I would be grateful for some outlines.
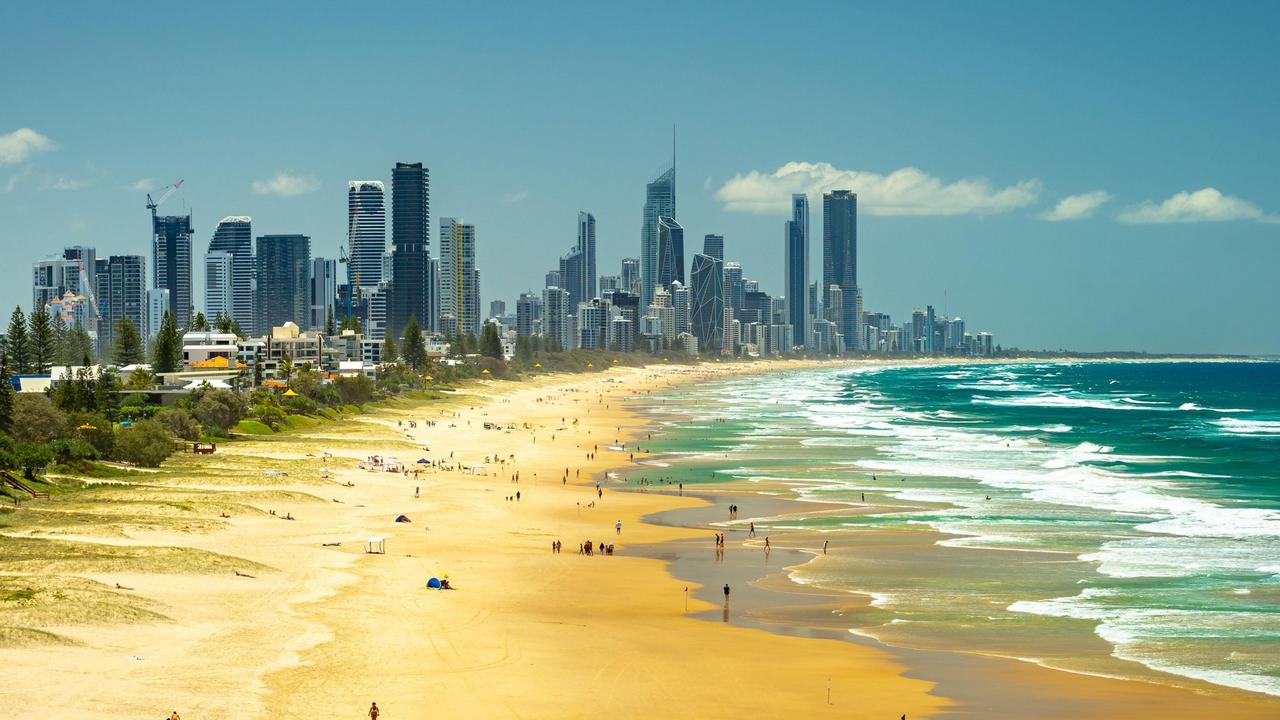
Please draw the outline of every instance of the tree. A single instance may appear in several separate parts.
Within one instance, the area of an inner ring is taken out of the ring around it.
[[[25,374],[30,372],[30,350],[26,318],[20,306],[15,306],[4,342],[4,351],[10,371],[16,374]]]
[[[424,336],[415,315],[410,317],[403,335],[403,346],[401,350],[401,355],[406,364],[416,371],[421,369],[426,363],[426,353]]]
[[[324,327],[324,332],[325,336],[330,337],[337,335],[336,329],[333,306],[329,305],[327,308],[326,317]]]
[[[13,454],[16,465],[22,470],[27,479],[34,479],[36,474],[43,471],[54,459],[53,454],[48,447],[42,444],[18,443],[14,448]]]
[[[38,393],[22,393],[16,395],[13,400],[12,422],[11,427],[13,438],[19,441],[40,444],[47,443],[55,439],[63,432],[66,422],[66,415],[51,403],[50,398]]]
[[[114,411],[120,404],[120,398],[118,392],[120,388],[119,378],[111,368],[102,367],[92,384],[93,407],[100,412],[107,412]]]
[[[182,339],[177,326],[175,318],[171,312],[165,312],[161,326],[153,341],[153,357],[152,362],[154,373],[171,373],[180,370],[182,365]]]
[[[361,333],[361,324],[359,318],[352,315],[347,315],[342,319],[341,330],[351,330],[356,333]]]
[[[0,433],[7,433],[11,431],[14,397],[15,393],[10,381],[10,377],[7,365],[7,359],[0,357]]]
[[[189,411],[179,408],[166,408],[155,414],[154,419],[165,427],[170,435],[188,441],[195,441],[199,439],[203,430]]]
[[[370,401],[373,395],[373,382],[366,376],[360,375],[348,377],[340,377],[335,380],[334,384],[344,404],[359,404]]]
[[[28,339],[31,368],[34,373],[44,374],[49,372],[56,358],[57,342],[54,325],[45,308],[39,307],[34,309],[29,318],[29,328]]]
[[[194,411],[195,418],[209,431],[224,435],[244,417],[246,409],[245,401],[241,396],[229,390],[221,389],[211,389],[204,392],[196,403]]]
[[[205,316],[202,312],[198,312],[192,317],[191,324],[191,330],[195,332],[207,332],[209,329],[209,324]]]
[[[499,337],[496,324],[492,322],[486,322],[482,330],[479,350],[481,354],[490,357],[501,360],[504,355],[501,341]]]
[[[133,423],[131,427],[120,431],[117,435],[114,453],[116,459],[145,467],[158,467],[175,449],[174,444],[164,426],[153,420],[143,420]]]
[[[93,353],[93,343],[92,339],[80,323],[75,323],[63,333],[61,337],[59,357],[60,364],[68,366],[91,364]]]
[[[112,360],[120,366],[142,363],[145,359],[142,342],[138,329],[129,318],[122,318],[115,323],[114,332],[115,337],[112,355]]]
[[[294,372],[294,367],[292,359],[288,352],[284,352],[279,360],[277,364],[276,373],[277,377],[288,383]]]
[[[381,358],[384,363],[394,363],[397,359],[397,348],[392,334],[387,334],[384,338]]]

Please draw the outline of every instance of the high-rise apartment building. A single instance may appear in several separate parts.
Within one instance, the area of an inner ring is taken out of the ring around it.
[[[218,223],[209,245],[205,261],[206,276],[205,281],[206,292],[204,314],[211,323],[220,312],[236,322],[245,333],[255,332],[255,301],[254,274],[256,267],[253,253],[252,218],[248,216],[227,216]],[[223,273],[225,269],[225,276],[210,277],[209,272]],[[224,262],[229,258],[229,268],[224,268]],[[216,292],[210,289],[216,285]],[[217,257],[224,255],[228,258]]]
[[[347,283],[359,290],[358,294],[376,289],[382,279],[383,270],[382,266],[386,243],[385,185],[381,182],[370,180],[353,180],[348,183],[348,244]]]
[[[577,247],[583,252],[583,280],[581,292],[584,301],[597,296],[597,288],[596,281],[597,273],[596,250],[596,221],[593,214],[587,212],[579,211],[578,218]]]
[[[190,214],[183,216],[153,216],[152,258],[153,262],[153,278],[152,287],[168,289],[169,293],[170,310],[181,328],[190,325],[192,307],[192,226]]]
[[[337,304],[338,292],[337,261],[318,257],[311,261],[309,277],[309,313],[307,326],[312,329],[323,329],[331,316],[335,319],[335,327],[340,319]]]
[[[573,348],[574,327],[576,319],[574,312],[568,302],[569,296],[567,291],[557,287],[548,287],[543,290],[542,299],[542,332],[544,339],[554,347],[558,347],[565,350]]]
[[[844,335],[845,346],[850,349],[860,349],[861,336],[856,326],[859,322],[854,306],[857,295],[857,274],[856,269],[857,247],[857,194],[847,190],[837,190],[823,194],[823,286],[829,288],[834,284],[840,287],[842,300],[840,332]]]
[[[265,235],[257,237],[257,329],[265,334],[289,321],[303,327],[310,319],[310,237],[303,235]]]
[[[97,271],[95,284],[99,300],[99,352],[105,356],[109,356],[115,340],[115,326],[121,319],[128,319],[142,336],[146,331],[147,323],[145,258],[140,255],[111,256],[105,260],[96,260]]]
[[[535,334],[535,323],[541,320],[542,302],[540,296],[532,292],[523,292],[519,295],[516,305],[516,328],[518,337],[528,337]]]
[[[806,345],[809,313],[808,293],[809,243],[809,202],[806,193],[792,194],[792,217],[785,225],[785,257],[784,270],[786,279],[784,289],[787,305],[787,322],[792,325],[794,341],[799,345]]]
[[[642,306],[646,307],[652,303],[655,287],[661,285],[659,281],[659,217],[674,217],[676,212],[675,177],[674,156],[672,167],[646,185],[646,199],[643,210],[640,268],[641,275],[640,290]]]
[[[416,318],[420,326],[430,321],[431,282],[429,248],[430,221],[429,212],[429,170],[420,163],[396,163],[392,178],[392,250],[390,292],[388,308],[388,329],[394,338],[401,336],[410,319]]]
[[[480,309],[478,273],[475,266],[476,232],[474,224],[466,224],[455,218],[442,218],[440,222],[440,264],[441,318],[450,317],[449,329],[442,321],[441,329],[459,334],[478,334],[480,330]]]
[[[713,256],[699,253],[694,255],[690,275],[692,284],[691,293],[692,332],[697,338],[700,352],[708,354],[718,354],[724,345],[724,308],[723,265],[721,260]]]
[[[683,228],[673,217],[661,216],[658,221],[659,227],[658,250],[658,274],[657,281],[660,286],[665,288],[673,282],[678,281],[685,284]]]

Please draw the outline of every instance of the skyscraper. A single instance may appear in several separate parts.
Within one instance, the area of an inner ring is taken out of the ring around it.
[[[67,321],[69,327],[78,324],[92,336],[96,336],[98,325],[97,321],[96,282],[96,248],[83,246],[64,247],[63,257],[68,261],[63,273],[68,292],[84,299],[74,306]]]
[[[542,301],[538,295],[531,291],[521,293],[518,298],[516,306],[517,314],[516,328],[518,337],[528,337],[534,334],[534,323],[541,318]]]
[[[560,257],[558,277],[548,279],[549,284],[551,279],[556,279],[555,285],[566,290],[570,296],[570,307],[576,308],[578,304],[587,299],[586,291],[585,264],[585,253],[580,245],[575,245],[564,255]]]
[[[565,350],[572,349],[572,340],[574,332],[575,317],[568,303],[568,292],[558,287],[549,287],[543,290],[542,311],[542,333],[544,338],[553,348],[557,347]]]
[[[583,252],[583,281],[581,291],[583,301],[588,300],[597,296],[597,288],[596,281],[597,273],[596,250],[596,220],[592,214],[580,211],[578,217],[577,247]]]
[[[724,236],[716,234],[706,234],[704,238],[703,254],[713,257],[719,260],[723,263],[724,259]]]
[[[254,280],[255,265],[251,228],[252,218],[248,216],[227,216],[218,223],[209,245],[205,263],[206,296],[204,314],[211,323],[220,312],[234,320],[245,333],[255,332],[255,303]],[[210,272],[226,274],[210,276]],[[229,260],[229,266],[224,266]]]
[[[429,249],[429,170],[420,163],[396,163],[392,178],[392,244],[393,248],[387,330],[394,337],[400,337],[411,318],[416,318],[420,325],[429,322],[431,284]]]
[[[291,321],[300,326],[306,326],[310,316],[309,268],[310,260],[310,237],[303,235],[264,235],[257,238],[257,329],[263,333],[270,333],[272,328]]]
[[[785,281],[784,291],[787,303],[788,322],[792,325],[794,341],[799,346],[807,345],[807,333],[809,310],[808,298],[809,234],[809,204],[807,195],[803,193],[792,194],[792,219],[785,223]]]
[[[745,297],[745,286],[741,264],[733,261],[724,263],[723,279],[726,296],[726,304],[738,317],[744,307]]]
[[[385,187],[381,181],[349,181],[348,202],[348,248],[347,281],[355,289],[373,291],[382,280],[382,256],[386,247]]]
[[[455,218],[442,218],[440,222],[440,252],[441,330],[461,334],[478,334],[480,330],[478,274],[475,267],[476,232],[474,225],[466,224]],[[444,321],[447,315],[449,322]]]
[[[697,338],[700,352],[710,354],[719,354],[724,344],[724,307],[723,264],[721,260],[713,256],[700,253],[693,256],[691,274],[692,332]]]
[[[624,291],[640,296],[640,260],[637,258],[623,258],[621,265],[621,286]]]
[[[857,295],[856,257],[857,253],[857,194],[847,190],[837,190],[823,194],[823,286],[829,288],[834,284],[840,287],[842,300],[840,332],[844,335],[845,346],[850,349],[860,349],[861,341],[857,326],[859,322],[854,307]]]
[[[673,159],[671,168],[646,185],[646,199],[643,210],[643,220],[641,244],[641,286],[640,291],[642,308],[652,303],[655,286],[659,285],[659,217],[675,217],[675,168],[673,151]]]
[[[309,309],[308,327],[312,329],[323,329],[331,315],[335,318],[335,326],[339,315],[337,304],[337,261],[320,257],[312,259],[309,277]]]
[[[658,261],[658,274],[657,281],[660,286],[665,288],[674,281],[685,282],[683,228],[673,217],[661,216],[659,220]]]
[[[97,260],[97,275],[95,284],[99,298],[99,352],[109,358],[115,337],[115,325],[122,319],[129,319],[141,335],[146,332],[147,319],[145,257],[138,255],[111,256],[106,260]]]
[[[153,216],[152,256],[153,260],[153,287],[169,290],[170,311],[181,328],[189,325],[193,306],[192,299],[191,237],[192,233],[191,215],[182,216]],[[144,326],[139,325],[140,332]]]

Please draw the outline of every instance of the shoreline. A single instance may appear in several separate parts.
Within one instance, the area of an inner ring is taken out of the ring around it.
[[[896,717],[944,716],[953,701],[967,708],[965,695],[929,678],[926,661],[888,646],[806,633],[804,618],[795,618],[797,636],[731,622],[753,617],[747,581],[737,582],[729,625],[706,623],[698,616],[722,611],[713,584],[688,582],[636,549],[673,542],[708,543],[708,531],[645,522],[661,513],[708,510],[697,497],[627,492],[606,474],[633,467],[628,450],[653,419],[638,410],[642,393],[737,375],[801,369],[917,364],[888,359],[882,362],[789,361],[634,368],[467,383],[441,401],[391,400],[354,419],[226,445],[211,457],[177,457],[154,477],[131,478],[118,493],[103,483],[90,503],[35,506],[53,520],[2,538],[79,540],[139,552],[166,547],[204,554],[178,568],[111,559],[79,566],[54,558],[47,573],[99,583],[94,589],[117,616],[128,602],[158,613],[166,620],[55,622],[39,626],[76,643],[51,653],[49,645],[0,646],[0,656],[14,671],[12,687],[0,693],[7,707],[40,707],[53,716],[136,717],[173,708],[190,717],[315,717],[363,713],[372,699],[390,716],[567,717],[853,712]],[[419,456],[453,463],[454,471],[431,471],[416,478],[355,468],[372,454],[397,456],[413,469]],[[1018,687],[1040,685],[1106,699],[1111,690],[1006,667]],[[576,541],[616,541],[614,557],[576,558]],[[108,520],[83,535],[69,518],[92,510]],[[457,592],[425,590],[426,578],[448,572]],[[387,555],[365,555],[363,543],[372,534],[387,538]],[[116,501],[146,517],[117,519],[101,505]],[[1150,707],[1176,707],[1151,693],[1137,692]],[[553,539],[563,540],[571,557],[549,555]],[[41,688],[52,678],[60,689],[52,700]],[[1236,717],[1251,717],[1246,706],[1232,705]],[[479,475],[461,472],[488,459]],[[416,430],[395,425],[413,418]],[[393,523],[401,512],[414,522]]]

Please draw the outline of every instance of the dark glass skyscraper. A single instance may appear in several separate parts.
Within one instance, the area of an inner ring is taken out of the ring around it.
[[[713,257],[723,262],[724,260],[724,236],[716,234],[707,234],[704,238],[703,254]]]
[[[582,284],[583,301],[588,300],[597,296],[596,230],[596,221],[593,214],[586,212],[578,212],[578,237],[577,244],[583,255],[583,268],[584,280]]]
[[[307,328],[310,311],[309,265],[310,261],[310,237],[303,235],[265,235],[257,237],[257,327],[259,332],[266,333],[290,320],[302,328]]]
[[[191,239],[192,233],[191,215],[182,216],[153,216],[153,287],[169,290],[169,311],[173,314],[180,328],[190,324],[192,305]]]
[[[809,207],[807,194],[797,193],[792,196],[792,219],[785,224],[785,271],[786,279],[784,291],[787,305],[787,322],[793,326],[793,339],[797,346],[806,346],[809,310],[808,303],[809,230]]]
[[[392,178],[392,259],[390,301],[388,305],[387,332],[392,337],[400,337],[411,318],[416,318],[420,326],[428,328],[432,318],[429,243],[430,226],[429,217],[429,170],[420,163],[396,163]]]
[[[833,285],[840,287],[842,304],[840,316],[841,326],[839,330],[844,336],[845,346],[850,349],[860,348],[860,339],[857,332],[858,320],[856,316],[857,278],[856,267],[857,245],[857,194],[847,190],[836,190],[823,195],[823,287],[829,288]]]
[[[658,241],[657,286],[666,289],[674,280],[685,284],[683,228],[673,217],[659,216],[658,221],[659,230]]]
[[[723,264],[718,258],[699,253],[693,256],[692,267],[690,275],[692,283],[690,302],[692,332],[698,340],[699,351],[708,354],[719,354],[722,350],[724,338],[724,309]]]

